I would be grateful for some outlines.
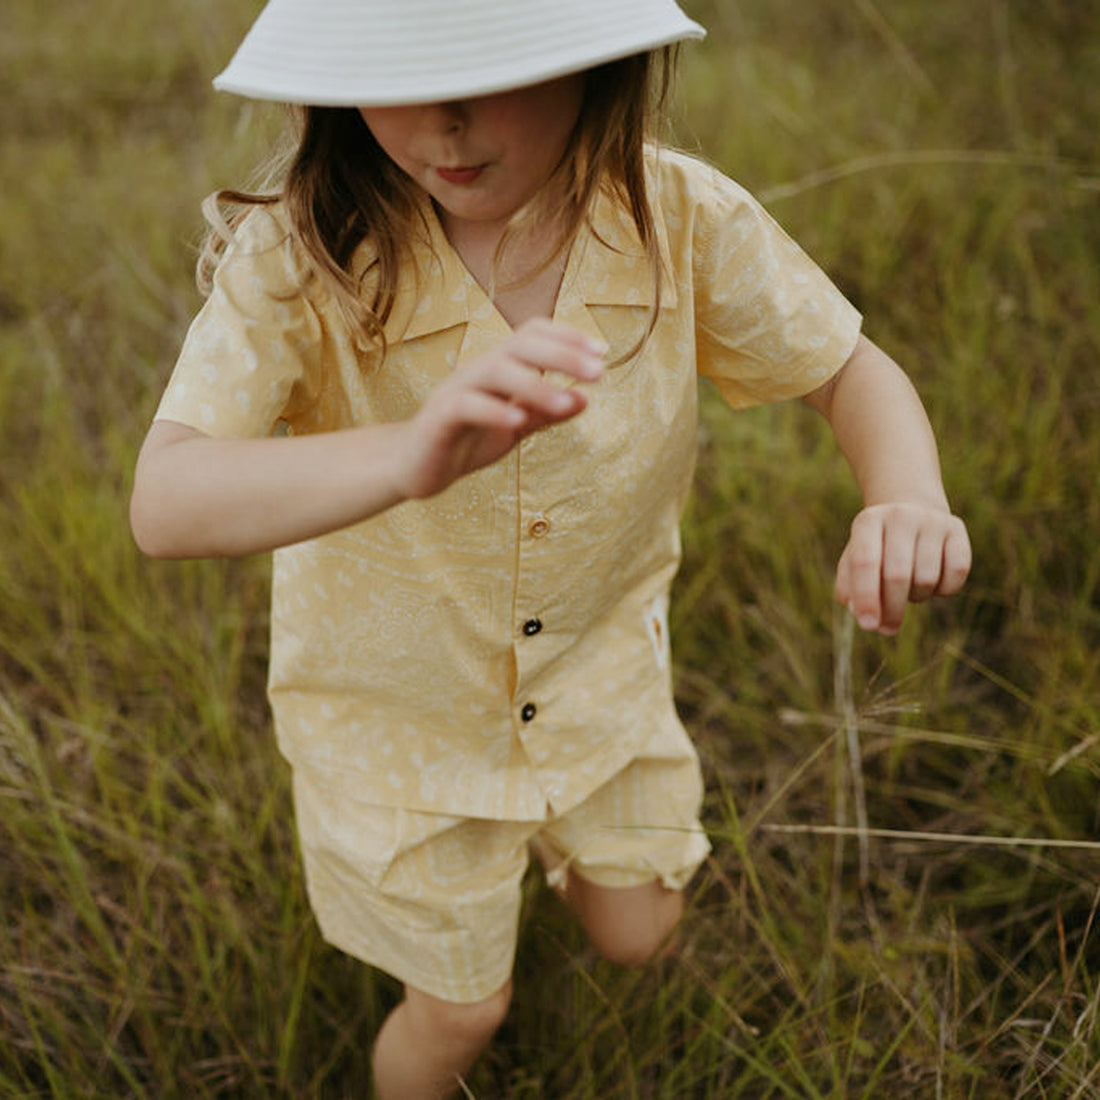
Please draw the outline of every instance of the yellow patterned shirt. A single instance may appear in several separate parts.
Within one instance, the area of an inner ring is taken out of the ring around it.
[[[636,757],[691,758],[693,750],[672,704],[666,597],[680,558],[678,523],[693,474],[697,428],[697,375],[711,378],[734,408],[789,398],[815,390],[844,364],[857,340],[860,316],[745,190],[697,160],[663,151],[654,171],[654,206],[667,270],[656,327],[641,353],[604,373],[579,417],[525,439],[511,454],[429,500],[404,502],[364,523],[275,552],[269,688],[280,749],[339,795],[383,805],[488,818],[535,820],[573,807]],[[263,436],[281,423],[294,434],[409,418],[448,371],[507,337],[510,328],[449,244],[428,205],[429,239],[414,242],[387,331],[388,355],[357,352],[330,300],[300,286],[300,271],[278,206],[250,214],[219,268],[214,291],[192,326],[157,414],[215,436]],[[633,345],[647,319],[654,284],[629,215],[603,197],[569,254],[554,317],[608,341],[611,360]]]

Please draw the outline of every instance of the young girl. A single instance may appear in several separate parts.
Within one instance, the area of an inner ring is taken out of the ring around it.
[[[866,498],[838,567],[837,595],[864,628],[896,633],[907,601],[958,590],[970,565],[965,527],[949,512],[928,420],[902,372],[860,332],[859,315],[743,190],[701,162],[654,147],[649,126],[668,80],[669,44],[704,33],[669,0],[358,0],[271,0],[217,86],[302,105],[300,144],[274,195],[229,195],[245,213],[214,237],[213,290],[190,332],[138,461],[132,505],[134,537],[147,553],[165,557],[239,555],[275,549],[270,690],[279,745],[293,767],[295,803],[310,899],[327,940],[402,980],[406,995],[376,1037],[373,1070],[381,1097],[448,1096],[488,1041],[508,1008],[521,882],[533,847],[600,952],[623,963],[641,963],[666,947],[681,912],[681,892],[708,849],[697,819],[701,793],[698,760],[673,708],[665,601],[679,558],[678,521],[693,472],[698,374],[712,379],[734,407],[801,396],[830,422]]]

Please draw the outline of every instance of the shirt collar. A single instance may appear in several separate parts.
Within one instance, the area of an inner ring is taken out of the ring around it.
[[[639,234],[628,211],[613,197],[601,191],[594,204],[591,218],[582,226],[572,246],[559,293],[555,317],[588,330],[595,330],[585,306],[648,306],[654,296],[654,273],[645,258]],[[386,340],[390,344],[423,336],[473,321],[486,321],[486,313],[497,312],[449,242],[429,199],[425,197],[421,209],[424,230],[414,238],[409,251],[411,262],[401,265],[393,311],[384,326]],[[664,272],[661,285],[661,307],[675,308],[678,294],[671,272],[666,225],[658,217],[656,231]]]

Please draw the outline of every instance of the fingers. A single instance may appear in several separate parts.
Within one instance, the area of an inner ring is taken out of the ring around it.
[[[578,330],[544,319],[536,319],[523,324],[513,335],[489,352],[465,364],[441,386],[436,401],[449,404],[451,415],[471,425],[515,428],[530,431],[571,418],[584,409],[587,399],[582,392],[550,383],[543,376],[545,371],[554,371],[576,380],[589,382],[597,380],[603,372],[602,357],[607,348]],[[459,395],[472,391],[498,402],[502,408],[491,413],[485,401],[477,401],[478,417],[467,421],[464,414],[465,405],[458,400]]]
[[[466,427],[518,432],[527,426],[529,415],[521,408],[497,397],[472,389],[461,391],[455,398],[452,408],[455,421]]]
[[[943,566],[943,540],[925,533],[918,533],[914,557],[912,583],[908,598],[913,602],[923,602],[932,596],[938,588]]]
[[[961,589],[969,574],[972,564],[972,551],[966,527],[959,518],[953,517],[954,522],[944,546],[943,563],[940,582],[935,590],[937,595],[953,595]]]
[[[602,375],[603,357],[607,350],[606,344],[594,340],[580,330],[543,318],[536,318],[522,324],[510,338],[503,343],[498,350],[513,357],[518,362],[541,371],[552,370],[566,374],[580,381],[595,381]]]
[[[875,506],[863,510],[853,523],[850,538],[837,568],[836,598],[849,608],[863,629],[876,630],[887,636],[898,633],[908,602],[920,602],[935,594],[948,595],[960,590],[972,564],[969,541],[962,521],[941,510],[918,505],[900,504]]]
[[[891,523],[886,521],[883,526],[883,550],[881,574],[881,605],[879,631],[888,637],[896,634],[900,628],[914,583],[914,575],[919,532],[914,530],[908,516]]]
[[[882,608],[882,570],[884,530],[880,516],[871,509],[865,509],[853,522],[850,537],[841,558],[837,573],[837,599],[845,605],[857,619],[861,628],[867,630],[878,630],[881,624]]]
[[[511,356],[498,356],[481,363],[454,381],[458,390],[474,390],[525,411],[533,426],[557,422],[577,414],[585,406],[585,395],[578,390],[562,388],[544,380],[535,368],[515,361]]]

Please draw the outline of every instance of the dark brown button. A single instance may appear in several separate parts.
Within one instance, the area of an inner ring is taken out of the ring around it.
[[[542,622],[537,618],[533,618],[526,621],[523,626],[523,633],[527,636],[532,636],[538,634],[542,628]]]
[[[535,717],[537,710],[536,706],[532,703],[528,702],[523,707],[521,711],[521,716],[524,722],[529,722]]]

